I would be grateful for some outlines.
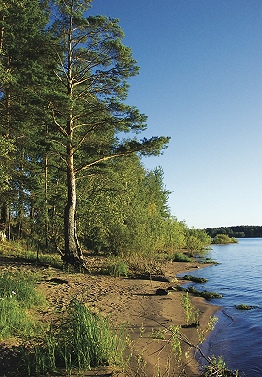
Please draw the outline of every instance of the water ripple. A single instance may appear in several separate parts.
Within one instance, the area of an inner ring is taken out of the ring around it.
[[[223,311],[218,313],[218,322],[214,330],[208,340],[202,346],[208,354],[217,356],[222,355],[229,369],[237,369],[243,371],[247,377],[262,377],[262,368],[261,364],[262,356],[262,278],[261,270],[262,262],[262,239],[240,239],[238,244],[226,245],[214,245],[212,250],[208,256],[220,263],[220,264],[194,271],[190,274],[199,277],[207,278],[208,280],[203,289],[203,284],[194,284],[196,289],[214,291],[223,295],[223,299],[216,299],[211,302],[223,306]],[[235,306],[240,304],[244,304],[259,307],[251,310],[237,310]]]

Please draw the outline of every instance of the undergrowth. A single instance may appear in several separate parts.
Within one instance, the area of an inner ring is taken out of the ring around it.
[[[14,241],[16,242],[5,242],[0,245],[0,255],[9,258],[18,258],[24,259],[32,263],[47,265],[49,265],[55,268],[62,268],[63,264],[61,257],[56,253],[49,253],[38,250],[31,247],[24,242]]]

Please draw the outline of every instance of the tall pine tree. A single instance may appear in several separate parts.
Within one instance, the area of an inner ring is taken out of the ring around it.
[[[95,166],[101,168],[111,159],[138,152],[144,154],[159,154],[161,150],[169,142],[167,137],[157,137],[139,140],[133,138],[120,141],[117,136],[122,132],[140,132],[146,128],[146,117],[135,108],[124,103],[127,96],[128,88],[127,80],[138,73],[138,67],[132,57],[131,50],[122,44],[123,32],[119,26],[117,20],[102,16],[92,17],[86,16],[91,1],[77,0],[57,0],[52,2],[53,18],[52,30],[55,36],[60,39],[61,50],[57,52],[57,63],[59,67],[55,74],[57,81],[56,89],[53,93],[50,102],[50,108],[53,118],[53,133],[49,134],[54,147],[64,164],[67,178],[67,201],[64,213],[64,230],[65,246],[63,258],[67,263],[83,265],[83,256],[78,242],[76,228],[76,205],[77,201],[76,182],[76,177],[81,178],[87,171],[91,171]]]

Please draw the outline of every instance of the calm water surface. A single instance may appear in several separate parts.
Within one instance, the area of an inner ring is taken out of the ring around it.
[[[220,263],[209,267],[192,272],[191,275],[207,278],[208,282],[204,284],[189,284],[195,286],[199,290],[204,289],[210,291],[214,291],[222,294],[224,298],[211,300],[211,303],[217,304],[222,306],[222,310],[216,314],[218,321],[214,330],[202,347],[206,354],[218,356],[222,355],[226,363],[228,368],[241,371],[243,376],[250,377],[262,377],[262,238],[250,238],[248,239],[239,239],[239,244],[223,245],[212,245],[212,251],[207,256]],[[257,307],[251,310],[237,310],[234,305],[245,304]]]

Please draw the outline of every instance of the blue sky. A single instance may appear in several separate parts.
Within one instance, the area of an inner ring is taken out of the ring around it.
[[[138,107],[140,111],[148,116],[148,129],[142,136],[171,136],[169,147],[162,156],[143,159],[145,167],[151,169],[157,166],[162,166],[164,173],[164,182],[167,189],[172,191],[169,201],[171,213],[180,220],[185,220],[188,226],[197,228],[242,225],[262,225],[262,26],[262,0],[92,0],[91,14],[101,14],[120,19],[120,25],[125,33],[124,43],[132,49],[133,55],[140,67],[140,74],[130,80],[130,89],[127,103]]]

